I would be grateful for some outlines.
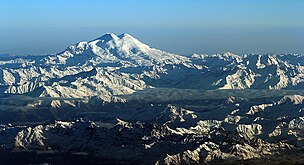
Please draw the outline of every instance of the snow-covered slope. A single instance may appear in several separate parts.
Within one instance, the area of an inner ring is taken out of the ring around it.
[[[245,88],[254,89],[304,89],[304,69],[303,65],[300,60],[297,64],[294,59],[298,55],[277,55],[271,54],[261,55],[253,54],[245,55],[241,56],[230,53],[224,53],[226,54],[206,55],[192,55],[194,63],[207,66],[208,69],[205,69],[204,75],[206,75],[206,79],[211,81],[210,85],[216,88],[225,89],[247,89]],[[287,60],[289,57],[291,60]]]
[[[152,48],[145,44],[139,41],[127,33],[117,36],[113,33],[109,33],[94,40],[87,42],[81,42],[69,47],[61,53],[50,57],[45,59],[45,64],[55,64],[76,65],[83,65],[83,64],[95,66],[99,64],[110,63],[116,63],[120,66],[150,66],[154,64],[172,64],[181,63],[187,61],[188,59],[184,57],[168,53]]]
[[[19,94],[23,94],[41,97],[46,96],[50,97],[81,98],[99,97],[105,101],[110,101],[113,95],[129,94],[135,91],[150,87],[143,80],[143,75],[154,78],[157,77],[157,72],[164,72],[163,65],[186,64],[190,63],[189,59],[185,57],[161,51],[150,47],[142,43],[128,34],[123,34],[117,37],[114,33],[110,33],[89,42],[81,42],[69,47],[63,52],[53,55],[41,57],[31,57],[11,59],[2,59],[0,62],[0,88],[1,95],[6,93]],[[58,101],[52,105],[62,105]]]
[[[181,88],[204,89],[243,89],[247,88],[254,89],[302,89],[304,81],[304,67],[301,61],[302,56],[298,55],[275,55],[271,54],[263,55],[257,55],[253,54],[240,56],[231,53],[208,55],[198,55],[196,54],[191,57],[187,57],[165,52],[151,47],[139,41],[127,33],[117,36],[112,33],[108,33],[94,40],[87,42],[81,42],[69,47],[64,51],[54,55],[47,56],[11,57],[12,58],[3,57],[0,61],[0,94],[23,94],[38,97],[44,97],[83,98],[88,99],[92,97],[98,97],[102,100],[107,101],[111,101],[113,95],[123,95],[147,88],[156,87]],[[63,101],[54,101],[51,105],[58,106],[62,105]]]

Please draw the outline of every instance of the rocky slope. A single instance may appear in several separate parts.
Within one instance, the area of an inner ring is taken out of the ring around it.
[[[100,158],[115,160],[135,164],[197,164],[221,162],[231,162],[242,160],[260,159],[278,155],[282,155],[286,152],[303,152],[304,124],[304,97],[297,95],[288,95],[280,98],[254,99],[249,99],[230,97],[226,99],[213,99],[205,100],[197,105],[204,107],[197,110],[191,110],[183,108],[186,104],[179,106],[170,104],[138,106],[136,110],[131,108],[121,113],[115,112],[110,112],[97,120],[92,119],[89,115],[77,120],[65,122],[59,120],[49,124],[43,124],[32,126],[20,126],[9,124],[1,125],[0,132],[0,142],[2,150],[21,151],[70,152],[83,152],[96,155]],[[132,114],[137,112],[138,116]]]

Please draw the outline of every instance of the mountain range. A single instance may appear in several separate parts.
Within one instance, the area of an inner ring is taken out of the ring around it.
[[[237,55],[229,52],[222,54],[196,54],[186,56],[165,52],[149,46],[128,34],[117,35],[108,33],[89,42],[80,42],[59,53],[41,56],[0,56],[0,149],[5,153],[2,160],[13,161],[8,158],[31,150],[33,159],[27,160],[29,164],[46,163],[57,163],[65,158],[54,154],[80,153],[93,155],[93,159],[87,155],[88,162],[95,160],[105,164],[196,164],[213,163],[217,164],[252,163],[269,160],[290,163],[302,163],[304,130],[304,55],[296,54],[253,54]],[[53,159],[45,159],[40,162],[38,158],[45,154],[53,155]]]
[[[117,36],[111,32],[89,42],[80,42],[57,54],[47,56],[7,57],[0,58],[0,93],[2,96],[6,94],[20,94],[37,97],[48,97],[81,98],[88,99],[92,97],[97,97],[105,101],[110,101],[113,95],[121,95],[130,94],[136,91],[148,88],[167,88],[200,89],[204,90],[217,89],[303,89],[304,85],[304,56],[293,54],[276,55],[272,54],[260,55],[255,54],[241,55],[236,55],[230,52],[222,54],[206,55],[195,54],[190,57],[165,52],[151,47],[139,41],[127,33]],[[56,107],[61,105],[60,101],[55,101],[51,104]]]

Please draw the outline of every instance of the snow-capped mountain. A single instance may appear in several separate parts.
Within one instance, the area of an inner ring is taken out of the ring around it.
[[[88,99],[92,97],[98,97],[102,100],[107,101],[111,101],[113,95],[123,95],[147,88],[156,87],[206,89],[303,89],[304,75],[304,66],[300,59],[304,56],[296,55],[256,55],[254,54],[241,56],[230,53],[210,55],[199,55],[195,54],[191,57],[187,57],[165,52],[151,47],[139,41],[127,33],[117,36],[112,33],[108,33],[94,40],[87,42],[81,42],[69,47],[64,51],[55,55],[36,57],[38,56],[30,57],[3,58],[0,62],[0,94],[23,94],[38,97],[44,97],[83,98]],[[60,106],[62,101],[52,101],[53,106]],[[69,101],[72,106],[74,104]]]
[[[124,34],[117,36],[112,32],[101,37],[89,42],[81,42],[69,47],[61,53],[44,57],[27,57],[26,59],[20,58],[5,60],[1,60],[0,80],[1,86],[1,94],[9,93],[18,94],[23,94],[41,97],[45,96],[52,97],[79,98],[89,98],[95,96],[99,97],[106,101],[110,101],[112,95],[129,94],[137,90],[141,90],[150,86],[143,81],[143,75],[155,78],[158,73],[164,72],[163,66],[168,65],[190,63],[189,59],[185,57],[161,51],[150,47],[142,43],[128,34]],[[62,103],[55,101],[52,105],[58,106]]]
[[[166,52],[150,47],[128,34],[116,35],[111,32],[89,42],[80,42],[59,53],[45,56],[0,56],[0,152],[12,154],[27,151],[35,151],[50,154],[79,152],[97,156],[103,164],[107,160],[112,164],[182,164],[227,163],[234,164],[240,161],[262,159],[277,160],[276,155],[299,153],[303,155],[304,121],[304,56],[295,54],[276,55],[272,54],[260,55],[256,54],[240,55],[229,53],[208,55],[202,54],[194,54],[188,57]],[[33,159],[27,164],[39,164],[43,163]],[[47,161],[58,159],[56,155]],[[287,161],[295,158],[288,156]]]
[[[188,60],[187,58],[180,56],[168,53],[152,48],[146,44],[142,43],[130,35],[126,33],[118,36],[112,33],[108,33],[94,40],[87,42],[80,42],[74,45],[69,47],[61,53],[50,57],[44,60],[46,64],[55,64],[76,65],[82,65],[84,64],[89,65],[98,66],[98,64],[110,63],[115,64],[119,66],[150,66],[154,64],[174,64],[181,63]]]

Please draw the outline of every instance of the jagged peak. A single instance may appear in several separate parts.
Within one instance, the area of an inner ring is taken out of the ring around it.
[[[227,52],[223,54],[223,56],[228,57],[240,57],[240,56],[231,52]]]
[[[233,53],[229,51],[227,51],[229,52],[225,52],[224,55],[228,55],[229,56],[234,55],[232,56],[237,55]]]
[[[304,102],[304,97],[300,95],[287,95],[283,97],[278,103],[278,104],[289,103],[296,104],[294,105],[303,104]]]

